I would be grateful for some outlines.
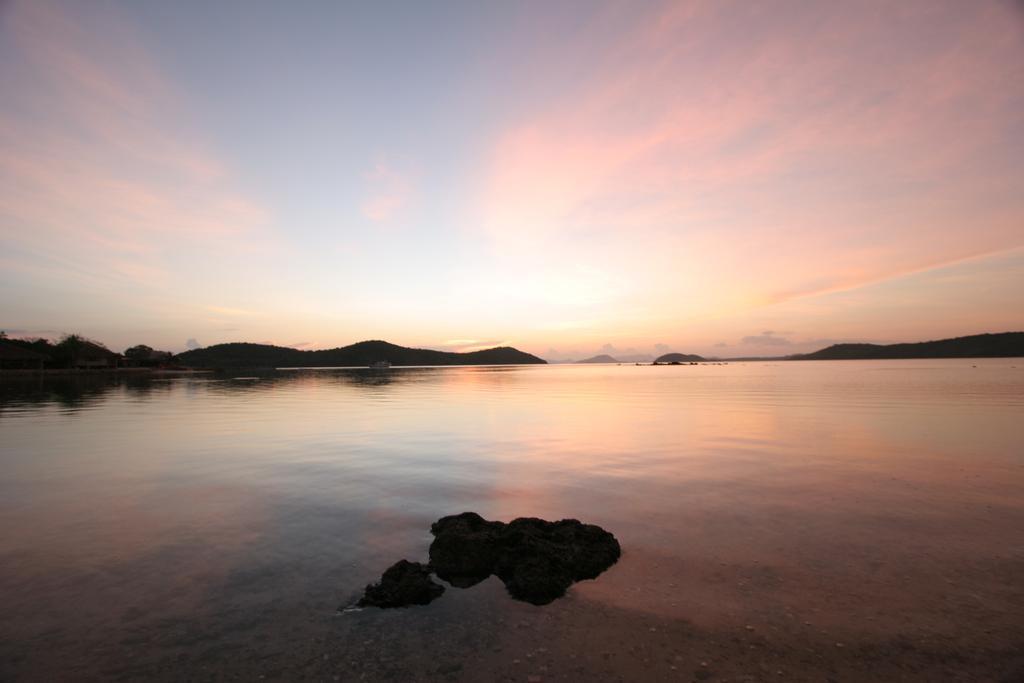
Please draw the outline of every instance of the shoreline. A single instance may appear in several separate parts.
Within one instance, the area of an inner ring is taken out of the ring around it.
[[[80,369],[64,368],[28,369],[8,369],[0,370],[0,379],[7,377],[60,376],[115,376],[119,375],[130,376],[173,376],[180,375],[185,376],[197,374],[209,374],[217,371],[210,369],[173,369],[141,368],[96,368]]]

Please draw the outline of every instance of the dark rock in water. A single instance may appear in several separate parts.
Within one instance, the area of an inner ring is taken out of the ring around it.
[[[431,579],[431,569],[423,564],[400,560],[384,572],[379,583],[367,586],[363,597],[358,603],[358,607],[375,606],[384,608],[399,607],[417,604],[426,605],[443,594],[445,588]]]
[[[489,522],[471,511],[459,515],[443,517],[431,526],[431,533],[436,537],[429,549],[431,567],[436,571],[439,577],[457,587],[466,588],[478,583],[492,574],[499,556],[496,538],[505,525],[500,522]]]
[[[494,573],[500,577],[512,597],[539,605],[546,604],[559,597],[576,581],[595,578],[618,560],[621,550],[618,542],[612,534],[597,526],[582,523],[573,519],[550,522],[535,518],[519,518],[507,524],[485,520],[475,513],[468,512],[442,518],[430,528],[436,538],[430,547],[431,566],[439,577],[459,587],[471,586]]]
[[[397,607],[431,602],[444,592],[444,587],[431,580],[431,572],[456,587],[467,588],[494,574],[500,578],[513,598],[542,606],[562,596],[574,582],[595,578],[618,560],[621,553],[620,545],[612,534],[599,527],[570,519],[553,522],[535,518],[518,518],[507,524],[484,519],[476,513],[466,512],[440,519],[430,527],[435,539],[429,549],[430,565],[401,560],[385,571],[379,583],[367,586],[358,606]]]

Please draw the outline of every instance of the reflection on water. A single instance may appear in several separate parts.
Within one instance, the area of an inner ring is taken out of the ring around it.
[[[291,371],[238,377],[39,377],[0,381],[0,593],[0,679],[230,676],[485,679],[537,676],[641,679],[678,678],[712,657],[716,676],[762,676],[788,666],[790,679],[883,679],[892,672],[927,681],[941,672],[997,678],[1017,665],[1024,600],[1024,430],[1024,362],[999,360],[771,363],[670,367],[594,366]],[[514,604],[490,581],[422,609],[335,616],[333,612],[398,557],[424,558],[432,520],[466,509],[492,519],[576,517],[614,531],[625,549],[621,562],[596,581],[576,585],[565,600],[541,609]],[[438,642],[450,655],[435,657]]]

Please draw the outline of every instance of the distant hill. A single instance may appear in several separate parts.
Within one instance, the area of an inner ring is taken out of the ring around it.
[[[705,361],[706,359],[698,355],[693,354],[671,353],[667,353],[655,359],[655,363],[671,363],[675,362],[684,363]]]
[[[812,353],[797,355],[788,358],[795,360],[838,360],[873,359],[953,358],[1010,357],[1024,356],[1024,332],[1008,332],[993,334],[983,334],[926,342],[883,345],[857,343],[837,344]]]
[[[606,354],[602,354],[581,360],[575,362],[577,363],[616,363],[621,362],[611,356]]]
[[[188,367],[243,368],[366,366],[373,362],[386,361],[396,366],[411,365],[475,365],[542,364],[547,361],[510,347],[499,347],[466,353],[459,353],[401,347],[387,342],[374,340],[361,342],[348,346],[326,350],[314,350],[306,351],[271,345],[247,343],[228,343],[187,351],[175,356],[175,362]]]

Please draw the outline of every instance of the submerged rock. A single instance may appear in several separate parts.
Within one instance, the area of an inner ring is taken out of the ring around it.
[[[618,560],[622,550],[612,534],[599,527],[570,519],[553,522],[535,518],[519,518],[507,524],[485,520],[475,513],[467,512],[438,520],[431,529],[435,539],[429,550],[431,566],[440,578],[460,587],[473,585],[494,573],[501,579],[512,597],[538,605],[546,604],[559,597],[576,581],[595,578]]]
[[[420,563],[403,560],[399,561],[386,570],[377,584],[368,585],[363,596],[358,603],[359,607],[374,606],[385,608],[427,604],[442,595],[445,588],[431,579],[431,571],[429,567]]]

